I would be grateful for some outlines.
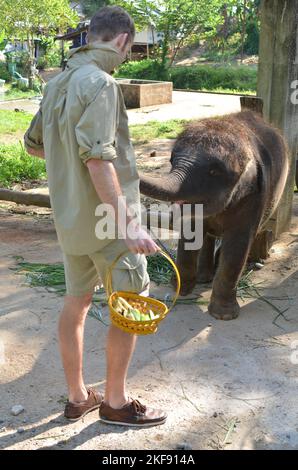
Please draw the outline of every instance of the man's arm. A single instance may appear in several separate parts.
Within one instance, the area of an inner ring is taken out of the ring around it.
[[[26,146],[26,149],[28,153],[32,156],[39,157],[37,158],[45,159],[44,148],[38,149],[33,148]]]
[[[43,143],[42,124],[42,111],[41,106],[39,110],[32,120],[30,125],[24,136],[24,144],[27,151],[30,155],[44,159],[45,158],[44,151]]]
[[[130,214],[125,202],[121,196],[123,196],[115,168],[111,161],[100,160],[91,158],[86,163],[95,189],[101,201],[112,206],[115,212],[115,218],[121,233],[129,250],[133,252],[148,255],[159,251],[159,248],[149,235],[147,233],[138,223],[134,221],[134,216]],[[130,237],[127,231],[128,224],[130,229],[134,232],[133,237]],[[126,214],[125,218],[122,214]]]

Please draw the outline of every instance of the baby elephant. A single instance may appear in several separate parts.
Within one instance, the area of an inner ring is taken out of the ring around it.
[[[246,111],[235,114],[192,122],[179,136],[174,145],[171,157],[172,168],[169,174],[161,178],[141,176],[140,190],[143,194],[164,201],[196,204],[203,204],[204,216],[204,242],[201,250],[186,251],[184,244],[190,242],[181,236],[178,244],[177,265],[181,275],[182,286],[181,295],[186,295],[191,292],[197,282],[209,282],[213,279],[212,297],[208,308],[211,315],[218,319],[229,320],[238,317],[240,308],[236,298],[237,284],[245,266],[250,249],[254,240],[276,208],[283,192],[288,172],[288,162],[286,146],[280,132],[251,111]],[[218,265],[215,270],[214,251],[216,238],[222,239]]]

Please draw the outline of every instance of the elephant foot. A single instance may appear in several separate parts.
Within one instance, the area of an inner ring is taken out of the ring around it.
[[[209,314],[215,318],[221,320],[227,321],[235,319],[239,316],[240,310],[239,304],[236,302],[232,302],[234,303],[224,305],[219,302],[211,301],[211,302],[208,307]]]
[[[197,282],[200,284],[207,284],[212,282],[214,277],[214,272],[199,272],[197,278]]]
[[[192,280],[188,280],[186,281],[182,279],[181,280],[181,285],[180,292],[180,296],[186,296],[192,292],[196,284],[196,279]],[[171,282],[172,285],[175,290],[177,286],[177,282],[176,277],[172,277]]]

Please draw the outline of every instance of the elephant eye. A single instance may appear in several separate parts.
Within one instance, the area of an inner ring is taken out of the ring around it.
[[[219,173],[214,169],[213,169],[209,171],[209,173],[211,176],[215,176]]]

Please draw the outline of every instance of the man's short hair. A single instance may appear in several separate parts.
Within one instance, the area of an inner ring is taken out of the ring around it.
[[[133,42],[135,34],[135,28],[133,19],[130,16],[123,8],[116,6],[107,6],[98,10],[91,19],[88,34],[89,41],[93,41],[100,39],[105,42],[113,40],[118,35],[122,33],[128,33],[128,39]]]

